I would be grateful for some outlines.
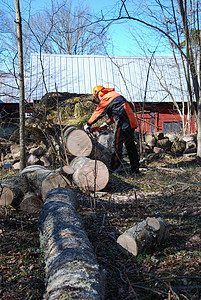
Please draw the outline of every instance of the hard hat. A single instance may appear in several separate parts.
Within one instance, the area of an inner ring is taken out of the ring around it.
[[[96,97],[97,97],[97,94],[103,89],[105,88],[102,86],[97,85],[97,87],[96,85],[93,89],[93,96]]]

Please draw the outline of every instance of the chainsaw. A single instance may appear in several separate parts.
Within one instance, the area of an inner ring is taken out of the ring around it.
[[[97,131],[100,132],[102,131],[100,127],[96,126],[89,128],[89,133],[92,133]]]

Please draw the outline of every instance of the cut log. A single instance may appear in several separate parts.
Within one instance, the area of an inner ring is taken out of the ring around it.
[[[55,170],[55,172],[61,174],[59,173],[63,174],[72,175],[74,173],[74,169],[69,165],[64,165],[66,166],[63,166]]]
[[[39,165],[32,165],[23,169],[18,175],[11,178],[12,179],[6,180],[1,182],[0,201],[0,205],[5,206],[11,205],[15,208],[19,208],[22,200],[25,195],[29,192],[33,192],[37,197],[41,197],[43,201],[47,192],[54,188],[61,187],[66,187],[72,184],[71,182],[61,174],[48,170],[43,167]]]
[[[122,234],[118,237],[117,242],[121,250],[125,253],[129,253],[135,256],[139,255],[138,254],[155,247],[161,244],[166,241],[169,236],[169,232],[168,225],[165,221],[160,218],[150,218],[148,217],[147,219],[127,230]]]
[[[69,181],[63,176],[62,175],[46,169],[43,167],[39,165],[33,165],[27,167],[21,171],[21,174],[26,174],[27,177],[30,184],[35,191],[41,196],[42,200],[44,200],[47,193],[49,191],[54,188],[61,187],[66,187],[69,185]]]
[[[103,162],[108,168],[110,165],[111,157],[112,151],[111,153],[111,148],[110,150],[103,145],[97,141],[96,140],[92,140],[92,143],[93,147],[90,156],[91,159],[95,160],[99,160]]]
[[[43,203],[40,198],[35,195],[34,193],[28,192],[24,197],[21,202],[20,204],[20,208],[23,212],[31,214],[34,214],[39,212],[43,204]]]
[[[12,177],[12,178],[1,182],[0,204],[2,206],[8,206],[12,204],[12,205],[14,208],[18,208],[22,198],[29,189],[29,184],[26,177],[22,174],[17,175],[19,176]]]
[[[89,158],[85,157],[75,157],[71,162],[70,166],[74,169],[73,180],[77,186],[85,190],[93,191],[97,191],[101,190],[105,188],[109,180],[109,172],[107,166],[101,161],[97,160],[93,160]]]
[[[80,156],[85,157],[90,156],[92,149],[92,143],[90,138],[86,132],[84,130],[78,129],[74,126],[68,126],[64,131],[63,133],[65,142],[65,145],[68,152],[74,156]]]
[[[104,282],[92,247],[89,241],[80,217],[76,211],[78,201],[74,192],[69,189],[57,188],[48,193],[40,213],[39,222],[39,226],[41,247],[44,249],[46,268],[46,291],[44,297],[45,300],[62,299],[104,299]]]

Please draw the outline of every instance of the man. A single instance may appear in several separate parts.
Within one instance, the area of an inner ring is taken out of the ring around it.
[[[116,92],[115,92],[114,88],[105,88],[102,86],[96,86],[93,90],[94,102],[98,104],[98,106],[84,127],[85,130],[87,130],[95,123],[100,119],[107,114],[109,119],[100,126],[101,129],[105,128],[113,123],[116,123],[116,127],[115,127],[113,147],[114,148],[111,159],[111,168],[113,171],[116,170],[121,163],[123,145],[124,143],[129,157],[131,168],[131,173],[139,173],[139,161],[137,149],[134,142],[134,131],[138,126],[138,124],[135,115],[128,102],[123,96]]]

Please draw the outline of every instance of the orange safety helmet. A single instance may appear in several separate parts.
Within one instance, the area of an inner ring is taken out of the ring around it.
[[[97,87],[96,85],[93,89],[93,97],[97,97],[98,93],[103,89],[105,88],[102,86],[97,85]]]

